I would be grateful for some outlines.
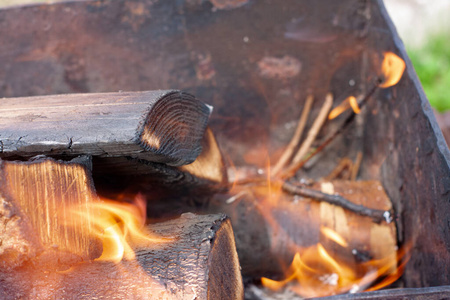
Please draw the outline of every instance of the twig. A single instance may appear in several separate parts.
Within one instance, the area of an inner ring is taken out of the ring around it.
[[[316,137],[326,120],[333,103],[333,97],[331,93],[327,93],[324,103],[320,111],[311,128],[308,133],[306,138],[300,147],[297,153],[294,157],[292,161],[295,164],[301,161],[302,159],[308,151],[311,145],[314,141]]]
[[[349,158],[345,157],[346,158],[341,159],[337,166],[325,177],[324,178],[325,181],[330,181],[337,178],[345,169],[353,170],[353,163]]]
[[[313,101],[314,97],[310,94],[307,98],[295,132],[290,142],[275,166],[272,169],[272,174],[275,178],[277,175],[287,163],[291,158],[293,154],[295,149],[298,145],[300,141],[302,135],[309,115]]]
[[[338,136],[347,129],[354,119],[356,114],[353,111],[347,118],[344,122],[343,125],[339,128],[332,134],[318,147],[316,149],[313,153],[306,158],[293,164],[279,175],[280,179],[285,179],[291,177],[313,157],[320,152]],[[361,109],[372,95],[377,90],[379,81],[369,92],[363,99],[359,104]]]
[[[262,184],[267,182],[267,177],[259,176],[255,177],[248,177],[237,180],[234,182],[230,184],[230,188],[234,185],[240,186],[243,185]]]
[[[286,181],[284,181],[282,185],[282,189],[287,192],[291,194],[296,195],[307,197],[317,200],[323,201],[331,204],[336,205],[353,212],[362,216],[366,216],[371,217],[374,222],[379,223],[382,221],[391,222],[391,213],[388,211],[379,210],[367,208],[367,207],[353,203],[339,195],[332,195],[326,194],[321,192],[292,184]]]
[[[356,158],[352,168],[351,170],[351,174],[350,179],[351,181],[355,181],[359,171],[362,160],[362,153],[363,152],[359,151]]]

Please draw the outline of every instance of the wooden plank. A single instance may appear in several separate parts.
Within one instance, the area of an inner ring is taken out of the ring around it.
[[[89,204],[99,200],[95,192],[91,176],[87,166],[90,162],[87,157],[70,162],[56,161],[52,159],[42,159],[32,162],[0,161],[0,200],[2,204],[0,210],[0,268],[11,268],[16,267],[50,249],[56,249],[60,251],[68,251],[82,259],[90,259],[99,256],[101,252],[101,244],[91,236],[93,230],[89,224],[81,224],[77,217],[69,213],[70,208],[76,206],[84,207],[85,213],[91,218],[95,218],[95,213],[89,208]],[[75,225],[69,228],[65,226],[65,222],[70,222]]]
[[[88,94],[76,94],[19,98],[4,98],[0,103],[0,158],[11,157],[29,158],[36,155],[63,156],[89,155],[103,157],[122,157],[126,156],[147,161],[158,162],[176,166],[192,163],[201,152],[201,141],[212,109],[189,94],[177,91],[163,91],[131,92]]]
[[[11,272],[0,272],[0,295],[1,299],[24,298],[43,299],[41,298],[90,299],[99,297],[125,299],[243,299],[243,285],[230,221],[224,214],[200,216],[188,213],[177,219],[147,226],[154,233],[173,240],[159,245],[140,246],[135,248],[137,260],[124,260],[117,264],[99,261],[74,265],[69,270],[57,271],[41,264],[39,268],[29,265]]]

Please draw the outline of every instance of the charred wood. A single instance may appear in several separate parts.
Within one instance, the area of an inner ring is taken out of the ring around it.
[[[232,194],[225,194],[217,195],[207,203],[200,203],[184,202],[177,199],[161,201],[157,198],[150,200],[148,214],[153,217],[174,215],[188,211],[203,213],[213,213],[222,212],[229,216],[233,225],[237,248],[243,275],[252,278],[281,275],[291,262],[294,255],[300,248],[312,246],[320,242],[324,244],[330,243],[321,234],[321,227],[328,227],[334,230],[348,241],[350,252],[354,252],[348,259],[352,264],[361,261],[360,253],[367,253],[368,259],[385,258],[396,266],[396,231],[394,222],[376,224],[370,219],[326,202],[320,202],[306,197],[296,196],[272,190],[272,197],[268,197],[269,193],[267,185],[254,185],[246,188],[237,187]],[[356,205],[361,205],[371,208],[385,211],[391,209],[391,203],[379,182],[375,181],[352,182],[348,181],[334,181],[330,183],[317,184],[311,187],[328,193],[330,191],[322,188],[331,185],[333,190],[349,200]]]
[[[220,191],[226,190],[229,186],[226,168],[223,157],[212,131],[207,127],[201,143],[202,147],[202,151],[193,163],[182,166],[176,167],[129,157],[123,157],[120,165],[117,158],[114,166],[106,161],[109,159],[101,158],[94,158],[93,163],[94,167],[93,174],[98,191],[106,197],[111,198],[115,195],[124,193],[129,194],[134,194],[138,192],[142,192],[148,195],[153,194],[167,196],[170,194],[174,195],[187,193],[192,194],[210,194]],[[121,165],[127,166],[123,169]]]
[[[186,92],[165,91],[131,92],[88,94],[76,94],[19,98],[4,98],[0,104],[0,139],[2,147],[0,158],[27,158],[37,155],[46,155],[51,157],[86,155],[109,158],[126,157],[176,166],[192,163],[201,152],[201,141],[212,109]]]
[[[0,295],[1,299],[33,298],[38,299],[45,298],[90,299],[99,297],[129,299],[243,299],[243,288],[238,259],[235,248],[233,233],[230,221],[225,215],[205,215],[183,214],[180,218],[161,223],[149,225],[148,229],[155,233],[172,241],[158,245],[136,248],[136,260],[125,260],[118,264],[97,261],[80,263],[63,270],[55,270],[41,264],[38,269],[34,264],[28,264],[12,272],[0,272]]]

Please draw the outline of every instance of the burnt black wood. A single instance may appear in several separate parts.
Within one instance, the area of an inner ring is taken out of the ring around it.
[[[171,90],[157,90],[159,91],[75,94],[14,98],[5,98],[0,103],[0,142],[2,146],[0,158],[28,158],[36,155],[63,156],[91,155],[96,157],[116,158],[127,157],[176,166],[192,163],[201,152],[201,144],[205,131],[211,108],[190,94]]]

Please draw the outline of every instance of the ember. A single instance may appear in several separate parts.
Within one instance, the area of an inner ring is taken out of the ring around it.
[[[287,271],[286,278],[281,281],[277,281],[262,277],[262,284],[266,287],[273,290],[278,290],[288,285],[291,290],[304,297],[318,297],[339,294],[347,292],[353,293],[363,291],[376,290],[384,287],[395,281],[401,276],[404,264],[409,260],[404,257],[406,251],[402,250],[399,255],[400,267],[397,269],[397,262],[386,258],[362,262],[356,266],[345,263],[345,257],[337,257],[330,254],[321,243],[296,253],[291,265]],[[338,233],[327,227],[322,227],[320,232],[341,246],[345,251],[354,253],[358,250],[350,250],[347,243]],[[375,285],[371,285],[378,280],[380,281]],[[292,285],[292,281],[296,281],[296,284]]]

